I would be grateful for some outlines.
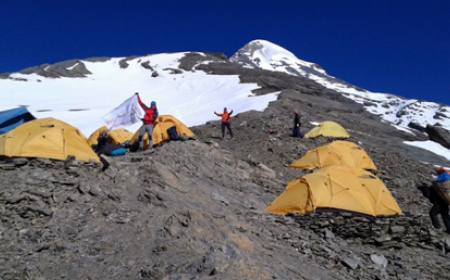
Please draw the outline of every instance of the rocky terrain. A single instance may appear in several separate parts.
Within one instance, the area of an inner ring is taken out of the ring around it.
[[[0,259],[0,279],[448,279],[449,266],[450,237],[432,228],[427,213],[431,206],[418,187],[430,184],[431,166],[416,160],[420,158],[449,165],[445,160],[430,153],[400,144],[404,137],[415,137],[397,130],[362,109],[360,105],[346,99],[330,98],[326,92],[312,86],[309,92],[300,88],[282,91],[278,99],[263,112],[249,112],[233,117],[234,139],[220,140],[217,121],[193,128],[199,139],[194,141],[168,143],[152,152],[133,153],[123,157],[106,159],[110,163],[104,167],[73,161],[59,162],[42,159],[4,159],[0,165],[1,186],[0,193]],[[359,142],[370,154],[380,169],[378,173],[398,201],[405,214],[399,217],[373,220],[337,212],[321,212],[301,217],[279,217],[266,214],[263,210],[284,188],[287,181],[301,175],[299,171],[290,170],[285,166],[311,148],[327,141],[290,138],[291,113],[295,110],[301,112],[304,131],[313,126],[308,122],[335,119],[350,129],[353,141]]]
[[[403,217],[373,220],[337,213],[320,213],[304,217],[278,217],[265,214],[263,208],[283,189],[285,177],[260,162],[239,160],[229,151],[222,149],[216,142],[193,141],[169,143],[151,153],[139,153],[109,160],[110,166],[106,169],[73,161],[57,162],[46,160],[17,160],[1,163],[2,189],[0,193],[1,229],[1,254],[0,279],[256,279],[411,279],[443,279],[447,277],[449,268],[446,255],[450,244],[444,235],[431,229],[425,213],[428,206],[424,198],[418,196],[412,201],[407,199],[415,195],[416,190],[397,182],[390,185],[405,213]]]
[[[77,162],[71,159],[63,162],[44,159],[0,158],[0,279],[298,279],[450,279],[450,236],[432,227],[428,215],[431,205],[425,195],[429,185],[434,164],[450,166],[450,162],[441,156],[402,143],[431,139],[446,146],[450,138],[443,126],[423,126],[421,122],[411,130],[400,130],[367,109],[367,105],[302,74],[327,75],[318,65],[301,62],[297,72],[285,73],[241,64],[237,55],[231,61],[219,54],[185,53],[177,68],[162,70],[177,75],[199,71],[214,75],[237,75],[242,84],[256,84],[253,95],[258,96],[276,92],[279,96],[263,112],[253,111],[238,114],[231,119],[235,137],[221,140],[218,120],[192,128],[199,139],[185,142],[170,142],[150,152],[139,152],[116,158],[105,158],[103,165]],[[326,139],[300,139],[290,137],[294,111],[300,113],[303,133],[313,127],[313,123],[328,120],[337,121],[348,129],[354,141],[365,149],[379,168],[378,173],[397,200],[404,213],[399,217],[372,219],[341,212],[321,211],[305,216],[276,216],[265,214],[265,207],[283,191],[288,181],[302,175],[301,171],[289,169],[288,165],[308,150],[330,141]],[[54,78],[90,76],[89,71],[79,59],[58,64],[31,68],[23,72]],[[120,59],[120,68],[126,71],[134,57]],[[142,65],[154,79],[158,77],[153,64]],[[106,61],[108,58],[96,58],[91,61]],[[11,79],[15,76],[4,75],[4,79]]]

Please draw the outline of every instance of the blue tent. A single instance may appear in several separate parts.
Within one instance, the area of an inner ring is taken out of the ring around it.
[[[19,107],[17,108],[4,111],[0,111],[0,134],[3,134],[19,126],[24,123],[35,119],[35,117],[25,108],[27,107]]]

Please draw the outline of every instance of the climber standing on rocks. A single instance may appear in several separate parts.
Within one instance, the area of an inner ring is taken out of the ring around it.
[[[134,94],[137,96],[138,102],[142,109],[144,110],[145,114],[143,120],[142,118],[143,124],[142,128],[141,126],[140,134],[138,140],[139,144],[139,148],[143,150],[143,140],[146,132],[148,134],[149,140],[149,146],[151,149],[152,145],[152,141],[153,127],[155,122],[158,117],[158,112],[155,101],[151,101],[150,107],[147,107],[142,101],[140,97],[138,91]]]
[[[227,129],[231,137],[232,138],[233,138],[233,134],[230,123],[230,119],[232,114],[233,114],[233,110],[232,109],[229,113],[228,111],[226,107],[225,107],[222,114],[221,112],[220,114],[214,111],[214,114],[220,117],[221,117],[221,125],[222,139],[224,139],[225,135],[225,129]]]
[[[300,115],[296,112],[294,112],[294,124],[292,136],[297,138],[301,138],[303,137],[300,130],[301,123],[300,122]]]
[[[430,189],[430,200],[433,205],[430,211],[430,215],[432,223],[435,228],[440,228],[441,225],[438,219],[438,214],[440,214],[443,220],[447,233],[450,233],[450,218],[449,214],[450,194],[450,175],[446,169],[442,168],[438,168],[436,171],[437,177]]]

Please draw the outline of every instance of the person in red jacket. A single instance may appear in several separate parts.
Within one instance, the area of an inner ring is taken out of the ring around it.
[[[221,118],[221,125],[222,139],[224,139],[225,135],[225,129],[226,127],[231,137],[232,138],[233,138],[233,134],[230,123],[230,119],[233,112],[233,110],[232,110],[229,112],[228,113],[226,106],[223,111],[224,112],[220,114],[216,112],[213,113]]]
[[[145,133],[147,133],[149,137],[149,146],[152,147],[152,139],[153,127],[155,122],[158,117],[158,111],[156,106],[156,102],[154,101],[151,102],[150,107],[147,107],[142,101],[139,95],[139,93],[136,93],[137,98],[139,104],[144,111],[145,113],[143,120],[142,118],[143,124],[141,128],[139,137],[138,141],[139,141],[140,148],[143,148],[143,139],[145,135]]]

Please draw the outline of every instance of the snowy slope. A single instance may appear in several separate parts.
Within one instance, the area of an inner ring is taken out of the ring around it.
[[[152,99],[157,102],[161,114],[172,114],[189,125],[197,125],[216,118],[212,111],[220,111],[225,105],[237,113],[252,110],[264,110],[270,101],[276,100],[278,94],[272,94],[261,96],[253,96],[251,91],[259,87],[255,84],[240,84],[238,76],[208,75],[201,71],[184,71],[178,68],[180,60],[186,53],[152,55],[130,59],[122,58],[83,60],[71,61],[29,70],[24,73],[15,73],[6,78],[0,79],[0,110],[10,109],[19,105],[26,105],[33,114],[38,117],[54,117],[67,122],[79,128],[86,136],[104,124],[103,116],[136,92],[140,92],[142,99],[148,104]],[[130,130],[136,129],[139,124],[135,124]],[[69,77],[61,77],[59,73],[63,73]],[[151,76],[157,72],[159,76]]]
[[[365,90],[346,83],[327,74],[326,71],[316,64],[305,61],[298,58],[292,53],[281,47],[268,41],[262,40],[256,40],[249,43],[235,53],[230,60],[246,67],[257,68],[261,68],[266,70],[282,72],[292,75],[302,76],[313,80],[327,88],[334,90],[343,94],[349,98],[365,106],[368,111],[379,116],[399,129],[409,131],[408,124],[413,122],[422,126],[439,124],[450,131],[450,107],[431,102],[405,99],[391,94],[380,93],[376,93]]]
[[[450,150],[446,148],[438,143],[437,143],[430,140],[426,141],[405,141],[404,143],[408,145],[414,146],[419,148],[427,150],[443,157],[450,161]]]

